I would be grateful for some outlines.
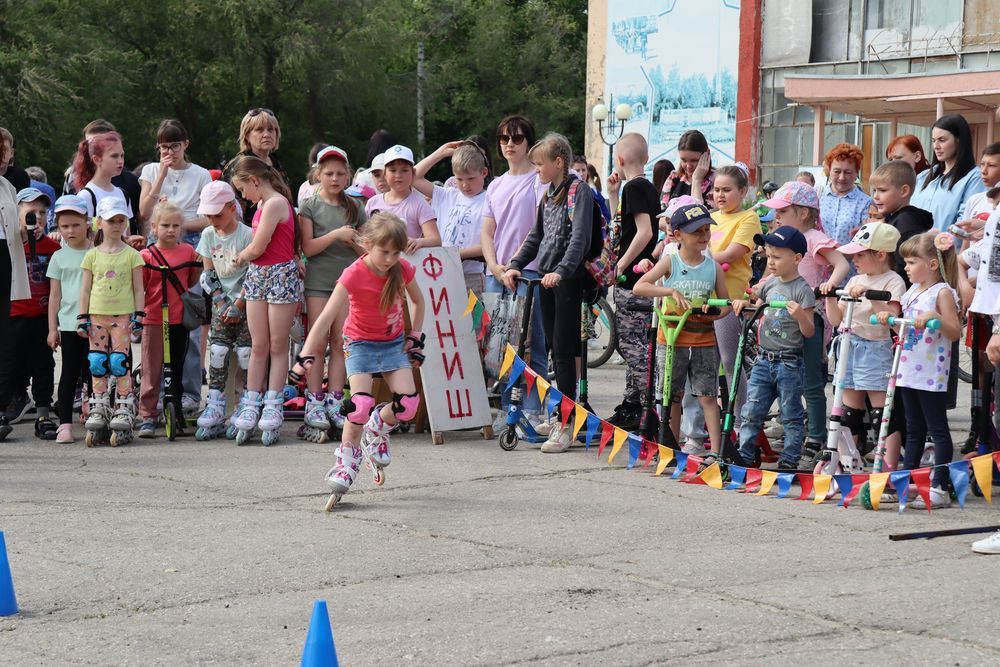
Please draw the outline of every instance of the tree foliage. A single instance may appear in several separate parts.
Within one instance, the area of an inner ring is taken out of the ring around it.
[[[237,153],[238,123],[248,109],[261,106],[274,110],[283,127],[280,152],[293,179],[305,175],[307,150],[315,140],[335,143],[363,161],[370,133],[383,126],[420,152],[416,142],[417,46],[423,41],[425,54],[424,98],[427,152],[443,141],[476,133],[490,136],[502,115],[520,112],[532,118],[540,131],[560,131],[582,150],[587,17],[585,0],[314,0],[165,0],[139,4],[126,0],[0,0],[0,123],[16,137],[17,163],[43,166],[54,183],[70,158],[85,124],[98,116],[112,121],[123,134],[129,165],[154,158],[155,128],[163,118],[180,118],[192,137],[189,155],[208,168]]]

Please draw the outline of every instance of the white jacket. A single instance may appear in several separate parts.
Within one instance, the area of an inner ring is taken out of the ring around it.
[[[11,300],[30,299],[30,292],[28,280],[26,260],[21,238],[19,218],[17,213],[16,192],[13,186],[4,178],[0,176],[0,224],[2,224],[11,260],[12,283],[11,288]]]

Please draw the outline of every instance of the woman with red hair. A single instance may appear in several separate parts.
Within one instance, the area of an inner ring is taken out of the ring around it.
[[[915,173],[919,174],[928,168],[929,164],[926,159],[924,150],[919,138],[911,134],[897,136],[891,140],[886,149],[886,158],[890,161],[897,161],[901,160],[907,162],[914,168]]]
[[[848,243],[852,237],[855,230],[867,221],[872,200],[856,183],[864,156],[860,148],[856,145],[841,143],[833,147],[826,155],[823,162],[824,170],[828,177],[828,182],[820,197],[820,217],[825,233],[841,245]]]

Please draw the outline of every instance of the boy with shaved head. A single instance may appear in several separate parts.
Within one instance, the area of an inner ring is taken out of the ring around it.
[[[653,251],[657,238],[657,216],[660,212],[659,194],[643,172],[648,158],[648,146],[644,137],[637,133],[625,133],[616,145],[614,155],[614,171],[608,179],[608,188],[617,227],[618,255],[617,275],[624,277],[615,287],[616,310],[615,315],[620,351],[626,361],[626,386],[622,402],[608,421],[621,428],[632,431],[639,426],[641,414],[640,396],[648,368],[645,339],[652,299],[633,295],[633,289],[640,276],[632,268],[643,259],[653,260]],[[634,310],[637,306],[646,310]]]

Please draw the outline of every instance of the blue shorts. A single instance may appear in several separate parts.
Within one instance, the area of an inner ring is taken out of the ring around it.
[[[387,341],[374,341],[354,340],[344,337],[344,350],[346,373],[348,378],[354,375],[364,374],[385,373],[402,369],[411,369],[410,357],[404,352],[404,336],[402,335],[395,339]]]
[[[850,341],[850,355],[847,365],[844,381],[844,388],[862,391],[886,391],[893,358],[893,350],[891,340],[868,340],[853,335]]]

